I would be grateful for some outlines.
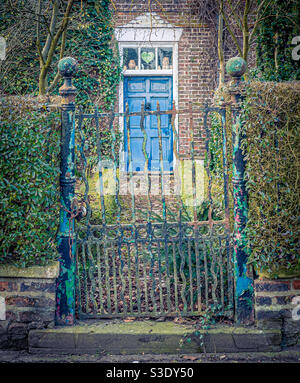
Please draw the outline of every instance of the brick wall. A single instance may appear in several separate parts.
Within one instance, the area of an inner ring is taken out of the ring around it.
[[[19,269],[12,267],[0,267],[0,297],[5,298],[6,320],[0,320],[0,348],[6,348],[23,349],[27,348],[28,330],[45,328],[50,325],[54,325],[55,305],[56,279],[58,272],[58,263],[53,266],[43,267],[35,267],[24,269]]]
[[[292,311],[296,305],[291,303],[294,297],[300,296],[300,279],[261,280],[255,280],[255,309],[257,326],[261,328],[280,328],[282,332],[283,346],[288,346],[297,344],[300,344],[300,320],[296,320],[292,318]]]

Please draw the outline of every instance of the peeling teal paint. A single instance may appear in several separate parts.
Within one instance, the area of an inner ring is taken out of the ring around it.
[[[242,127],[240,103],[242,98],[239,88],[240,77],[245,73],[246,69],[245,63],[242,58],[234,58],[229,60],[226,66],[227,71],[236,81],[231,89],[231,93],[234,97],[235,101],[232,116],[233,167],[233,175],[232,179],[233,187],[234,217],[233,248],[233,256],[234,270],[236,285],[235,291],[236,313],[236,319],[237,323],[242,323],[247,324],[252,323],[254,319],[253,304],[254,297],[253,280],[247,276],[247,261],[250,251],[245,230],[248,217],[248,198],[244,179],[245,165],[245,160],[241,149],[241,145],[243,138],[241,133]]]
[[[251,285],[252,281],[250,278],[246,277],[238,277],[236,281],[236,293],[238,297],[242,296],[243,294],[249,290],[249,285]]]
[[[75,227],[72,209],[72,205],[75,195],[75,106],[73,101],[76,91],[72,84],[71,78],[75,74],[77,67],[77,62],[73,59],[69,57],[59,61],[59,69],[60,73],[64,78],[64,83],[60,90],[63,101],[61,109],[62,132],[61,153],[61,168],[60,185],[61,193],[60,200],[61,204],[59,229],[58,236],[58,249],[60,256],[60,272],[57,280],[56,299],[56,324],[63,325],[73,325],[75,320],[75,286],[76,248]]]

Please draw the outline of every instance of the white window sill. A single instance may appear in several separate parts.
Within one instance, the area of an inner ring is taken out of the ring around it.
[[[172,69],[170,70],[124,70],[123,73],[124,76],[142,76],[149,75],[158,76],[169,75],[173,75],[173,71]]]

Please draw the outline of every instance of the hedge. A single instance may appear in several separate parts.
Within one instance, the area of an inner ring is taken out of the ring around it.
[[[0,128],[1,139],[0,150],[0,264],[10,264],[23,267],[34,265],[45,265],[52,261],[57,259],[56,240],[56,233],[58,225],[59,199],[58,179],[59,175],[59,147],[60,139],[59,134],[60,119],[57,111],[48,111],[39,104],[28,99],[22,98],[13,98],[0,101],[0,113],[1,117]]]
[[[247,230],[251,252],[250,260],[259,272],[271,273],[275,278],[284,271],[299,270],[300,266],[299,246],[300,230],[299,222],[300,212],[299,198],[300,164],[299,150],[300,112],[300,82],[252,82],[247,88],[247,95],[244,106],[244,126],[247,139],[244,142],[243,148],[247,162],[246,169],[246,183],[249,196],[249,220],[247,226]]]

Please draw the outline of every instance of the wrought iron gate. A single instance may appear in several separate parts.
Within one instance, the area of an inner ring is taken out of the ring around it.
[[[76,115],[78,138],[77,147],[80,154],[78,166],[82,183],[78,181],[77,192],[81,191],[88,215],[77,225],[76,275],[76,290],[77,312],[80,318],[125,317],[196,316],[213,307],[225,315],[232,316],[234,299],[234,281],[231,261],[232,249],[229,222],[228,175],[225,108],[190,106],[185,110],[176,110],[174,102],[172,110],[161,111],[158,103],[155,111],[146,111],[142,103],[140,112],[130,113],[127,105],[125,113],[99,113],[97,109],[92,113],[86,114],[79,110]],[[221,171],[217,183],[223,187],[216,192],[212,162],[210,128],[209,120],[212,113],[221,121],[222,157]],[[89,168],[86,141],[91,131],[95,131],[99,199],[98,209],[92,199],[88,176]],[[149,156],[145,148],[148,140],[144,122],[147,115],[156,120],[158,137],[159,171],[154,173],[149,165]],[[145,168],[138,172],[132,167],[132,149],[130,137],[132,116],[139,119]],[[173,173],[164,169],[164,156],[161,118],[170,118],[175,164]],[[103,156],[101,133],[103,126],[109,127],[111,138],[110,152]],[[122,147],[126,134],[128,165],[123,162]],[[185,126],[186,137],[183,142],[179,140],[178,128]],[[119,124],[127,128],[118,142]],[[201,188],[204,192],[199,196]]]

